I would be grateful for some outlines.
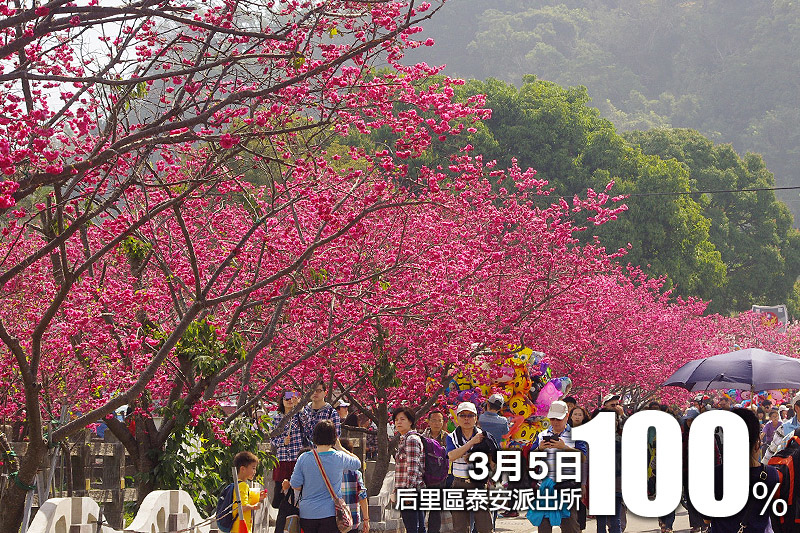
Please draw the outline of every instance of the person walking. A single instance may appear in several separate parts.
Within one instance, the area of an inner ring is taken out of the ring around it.
[[[565,402],[556,400],[551,404],[547,414],[550,424],[548,428],[539,433],[531,445],[530,451],[547,452],[546,462],[548,466],[547,478],[553,483],[557,482],[556,477],[556,455],[561,451],[581,452],[585,458],[588,454],[588,445],[583,441],[577,441],[572,438],[572,429],[568,423],[568,407]],[[576,509],[569,509],[569,515],[561,519],[560,528],[563,533],[580,533]],[[538,533],[552,533],[554,524],[550,523],[550,518],[544,516],[538,524]]]
[[[273,470],[272,477],[275,484],[272,503],[273,508],[278,509],[285,494],[282,489],[282,482],[290,477],[303,446],[302,430],[299,414],[294,414],[283,426],[282,430],[270,440],[278,463]],[[286,417],[298,405],[300,397],[298,391],[284,390],[278,400],[278,411],[273,420],[273,427],[279,427]]]
[[[588,500],[588,457],[585,456],[582,466],[581,497],[577,511],[578,524],[581,530],[586,529]],[[587,409],[577,404],[569,410],[568,423],[572,429],[588,422],[591,418]]]
[[[350,509],[353,521],[353,526],[349,533],[369,533],[369,524],[368,495],[361,470],[345,470],[343,473],[342,496],[343,499]],[[341,438],[340,442],[343,448],[349,453],[353,454],[354,450],[350,439]]]
[[[446,448],[446,440],[447,434],[444,430],[445,422],[444,416],[442,412],[437,410],[433,410],[428,413],[427,420],[428,426],[422,433],[423,437],[428,438],[432,438],[441,444],[443,448]],[[427,533],[440,533],[442,520],[442,511],[436,511],[432,510],[428,511],[427,524]],[[438,485],[430,485],[429,488],[433,488],[442,489],[446,488],[447,480]]]
[[[486,405],[486,409],[480,416],[478,420],[478,426],[483,430],[492,435],[498,444],[503,440],[503,436],[509,432],[509,424],[508,419],[504,416],[500,415],[500,411],[504,405],[504,399],[502,395],[498,394],[492,394],[487,400]]]

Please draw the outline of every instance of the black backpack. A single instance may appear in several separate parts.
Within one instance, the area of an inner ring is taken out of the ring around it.
[[[777,453],[770,459],[768,464],[776,468],[779,475],[780,488],[776,498],[783,500],[787,503],[787,513],[781,517],[773,515],[771,519],[772,527],[775,533],[796,533],[800,528],[800,503],[798,495],[794,493],[798,483],[800,483],[800,436],[795,432],[786,444],[785,448]]]
[[[475,452],[485,453],[493,463],[497,463],[497,454],[499,447],[493,436],[488,431],[480,430],[484,435],[484,439],[479,443],[475,445],[470,449],[470,453]],[[464,441],[466,440],[460,427],[457,427],[455,431],[459,441]],[[474,479],[473,482],[477,487],[484,487],[488,479],[480,481]]]
[[[217,518],[217,528],[223,533],[230,533],[234,522],[233,511],[234,487],[234,483],[230,483],[221,490],[218,499],[215,515]]]

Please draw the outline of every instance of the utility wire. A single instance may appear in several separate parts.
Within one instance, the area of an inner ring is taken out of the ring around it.
[[[625,196],[633,197],[656,196],[671,196],[682,195],[705,194],[728,193],[756,192],[763,191],[790,190],[795,190],[800,189],[800,186],[788,186],[786,187],[775,187],[753,188],[734,190],[715,190],[693,191],[663,192],[641,193],[635,193],[624,195]]]

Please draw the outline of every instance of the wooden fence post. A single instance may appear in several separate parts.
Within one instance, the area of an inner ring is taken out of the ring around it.
[[[89,482],[91,478],[90,449],[88,445],[84,444],[77,444],[74,454],[70,454],[71,477],[69,477],[68,490],[68,494],[75,497],[88,496],[90,488]]]
[[[125,451],[123,445],[120,442],[101,445],[104,447],[112,447],[113,453],[104,452],[102,460],[103,464],[102,488],[107,495],[103,504],[103,513],[107,522],[113,529],[122,530],[124,525],[123,520],[123,510],[124,502],[123,491],[125,460]]]

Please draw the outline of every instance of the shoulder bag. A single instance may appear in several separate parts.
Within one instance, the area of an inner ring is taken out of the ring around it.
[[[338,529],[342,533],[348,533],[353,527],[353,521],[351,512],[348,506],[344,500],[336,495],[326,474],[318,454],[316,450],[312,450],[321,474],[333,501],[335,509],[335,516]]]

